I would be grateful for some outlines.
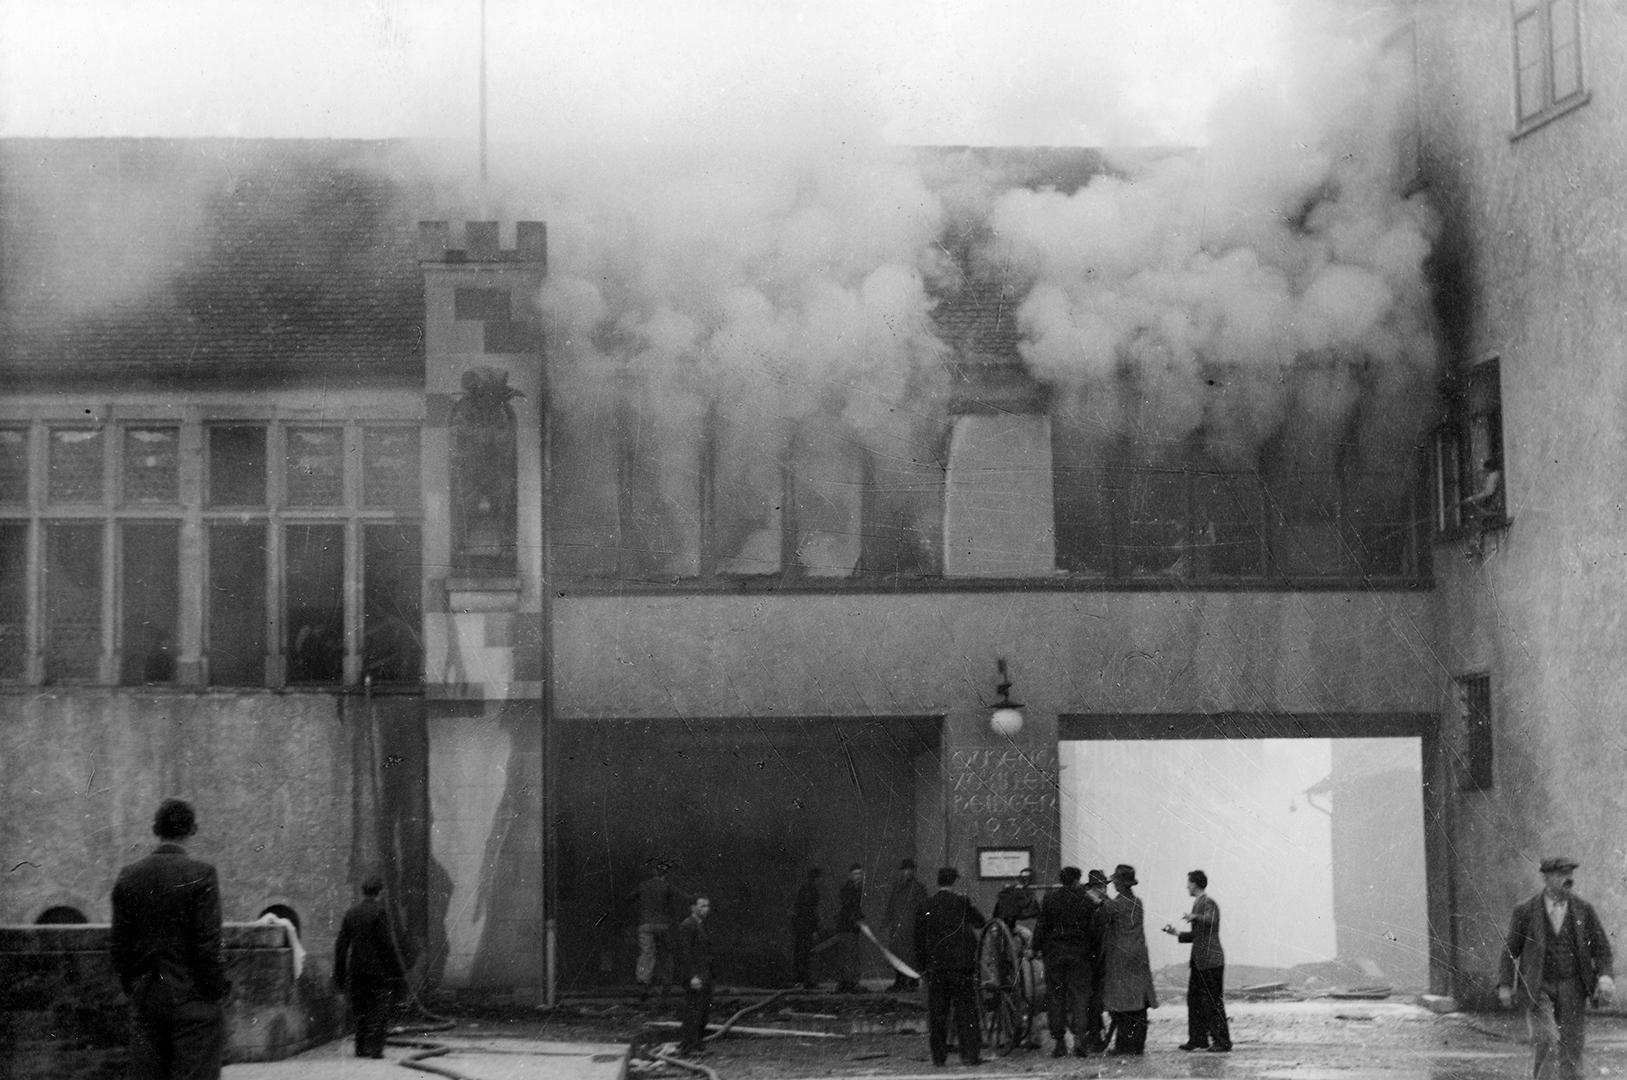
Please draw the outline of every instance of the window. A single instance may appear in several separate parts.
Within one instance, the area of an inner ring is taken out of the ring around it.
[[[1437,534],[1452,536],[1467,528],[1483,530],[1507,525],[1503,450],[1499,360],[1490,359],[1460,373],[1447,388],[1445,408],[1447,418],[1436,431],[1434,442]]]
[[[1581,55],[1581,36],[1579,0],[1516,0],[1513,19],[1516,118],[1518,131],[1527,130],[1585,101]]]
[[[80,422],[0,424],[0,682],[115,682],[122,685],[337,686],[371,675],[376,682],[413,683],[422,680],[419,430],[410,423],[152,422],[120,420],[93,427]],[[187,446],[202,466],[187,469]]]
[[[1493,786],[1493,744],[1492,715],[1489,674],[1475,674],[1461,677],[1457,680],[1464,723],[1463,736],[1463,755],[1461,760],[1460,787],[1464,790],[1487,790]]]

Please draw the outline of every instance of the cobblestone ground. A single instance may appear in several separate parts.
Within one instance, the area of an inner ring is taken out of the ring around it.
[[[1185,1010],[1180,1003],[1153,1011],[1147,1053],[1143,1058],[1052,1058],[1043,1031],[1038,1035],[1045,1048],[992,1056],[975,1071],[958,1066],[952,1054],[949,1068],[931,1066],[924,1031],[924,1016],[899,1010],[881,1026],[889,1030],[834,1039],[732,1037],[712,1042],[702,1062],[725,1080],[780,1080],[784,1078],[883,1077],[976,1075],[981,1078],[1057,1076],[1136,1080],[1159,1078],[1306,1080],[1522,1080],[1530,1074],[1530,1051],[1524,1040],[1524,1023],[1514,1015],[1435,1014],[1415,1005],[1395,1002],[1313,1000],[1289,1002],[1237,1002],[1229,1005],[1235,1049],[1231,1054],[1182,1053],[1177,1045],[1185,1039]],[[1627,1077],[1627,1020],[1613,1014],[1590,1017],[1588,1076]],[[661,1069],[643,1070],[635,1066],[633,1074],[653,1077],[686,1075]]]

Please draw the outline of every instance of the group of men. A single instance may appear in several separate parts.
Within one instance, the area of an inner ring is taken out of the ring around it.
[[[154,852],[122,869],[112,890],[111,960],[132,1008],[131,1075],[146,1080],[219,1078],[226,1048],[225,1003],[232,986],[225,971],[219,878],[213,865],[190,856],[183,844],[198,831],[191,804],[167,798],[154,816]],[[1112,875],[1065,866],[1058,887],[1036,902],[1029,871],[997,898],[994,916],[1012,927],[1034,918],[1031,946],[1045,962],[1054,1055],[1064,1056],[1072,1033],[1074,1054],[1141,1055],[1147,1038],[1147,1010],[1156,1004],[1135,869],[1120,863]],[[1587,1004],[1608,1002],[1613,994],[1611,945],[1595,910],[1573,893],[1576,860],[1550,857],[1539,865],[1545,888],[1515,908],[1500,959],[1497,991],[1503,1006],[1523,1006],[1533,1041],[1535,1080],[1580,1080]],[[977,993],[979,936],[986,920],[973,902],[955,889],[959,871],[943,866],[931,896],[915,881],[914,864],[905,859],[888,905],[891,943],[905,949],[927,982],[931,1060],[946,1064],[951,1016],[963,1062],[981,1063]],[[381,900],[382,880],[369,876],[360,901],[345,913],[336,939],[333,975],[336,986],[348,993],[357,1022],[356,1055],[382,1057],[388,1001],[405,974]],[[1163,930],[1192,945],[1188,999],[1189,1035],[1181,1050],[1229,1051],[1231,1042],[1222,996],[1224,965],[1218,905],[1207,894],[1207,876],[1199,869],[1186,877],[1193,904],[1183,931],[1167,924]],[[700,895],[678,928],[672,950],[676,976],[685,990],[680,1051],[701,1053],[716,974],[708,920],[711,901]],[[837,929],[850,934],[863,925],[862,868],[853,866],[844,887]],[[640,981],[647,986],[655,976],[666,925],[640,922]],[[797,898],[795,926],[817,929],[819,872],[813,869]],[[640,918],[671,902],[660,866]],[[812,946],[799,937],[794,960],[796,981],[806,984]],[[857,967],[844,968],[845,986],[857,986]]]

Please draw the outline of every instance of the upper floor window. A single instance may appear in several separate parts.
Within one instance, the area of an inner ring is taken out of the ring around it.
[[[1586,100],[1582,66],[1580,0],[1516,0],[1513,12],[1513,39],[1515,74],[1515,97],[1517,130],[1526,130]]]
[[[1494,358],[1462,371],[1447,390],[1447,416],[1435,433],[1436,533],[1453,536],[1469,527],[1482,530],[1507,523],[1499,361]]]
[[[379,682],[415,682],[421,678],[421,547],[418,428],[413,423],[240,421],[160,422],[130,420],[89,424],[43,421],[0,424],[0,681],[241,686],[344,685],[368,675]]]

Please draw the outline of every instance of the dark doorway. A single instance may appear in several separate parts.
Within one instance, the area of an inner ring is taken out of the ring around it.
[[[918,820],[938,813],[940,721],[935,718],[873,719],[563,721],[558,728],[559,839],[558,896],[560,983],[564,989],[633,983],[637,915],[629,895],[659,860],[671,862],[669,879],[685,895],[705,894],[713,901],[712,929],[724,983],[778,987],[789,980],[789,933],[793,894],[810,865],[825,870],[822,921],[828,928],[834,917],[837,888],[853,862],[866,868],[865,914],[880,933],[887,895],[901,857],[938,858],[917,850]]]

